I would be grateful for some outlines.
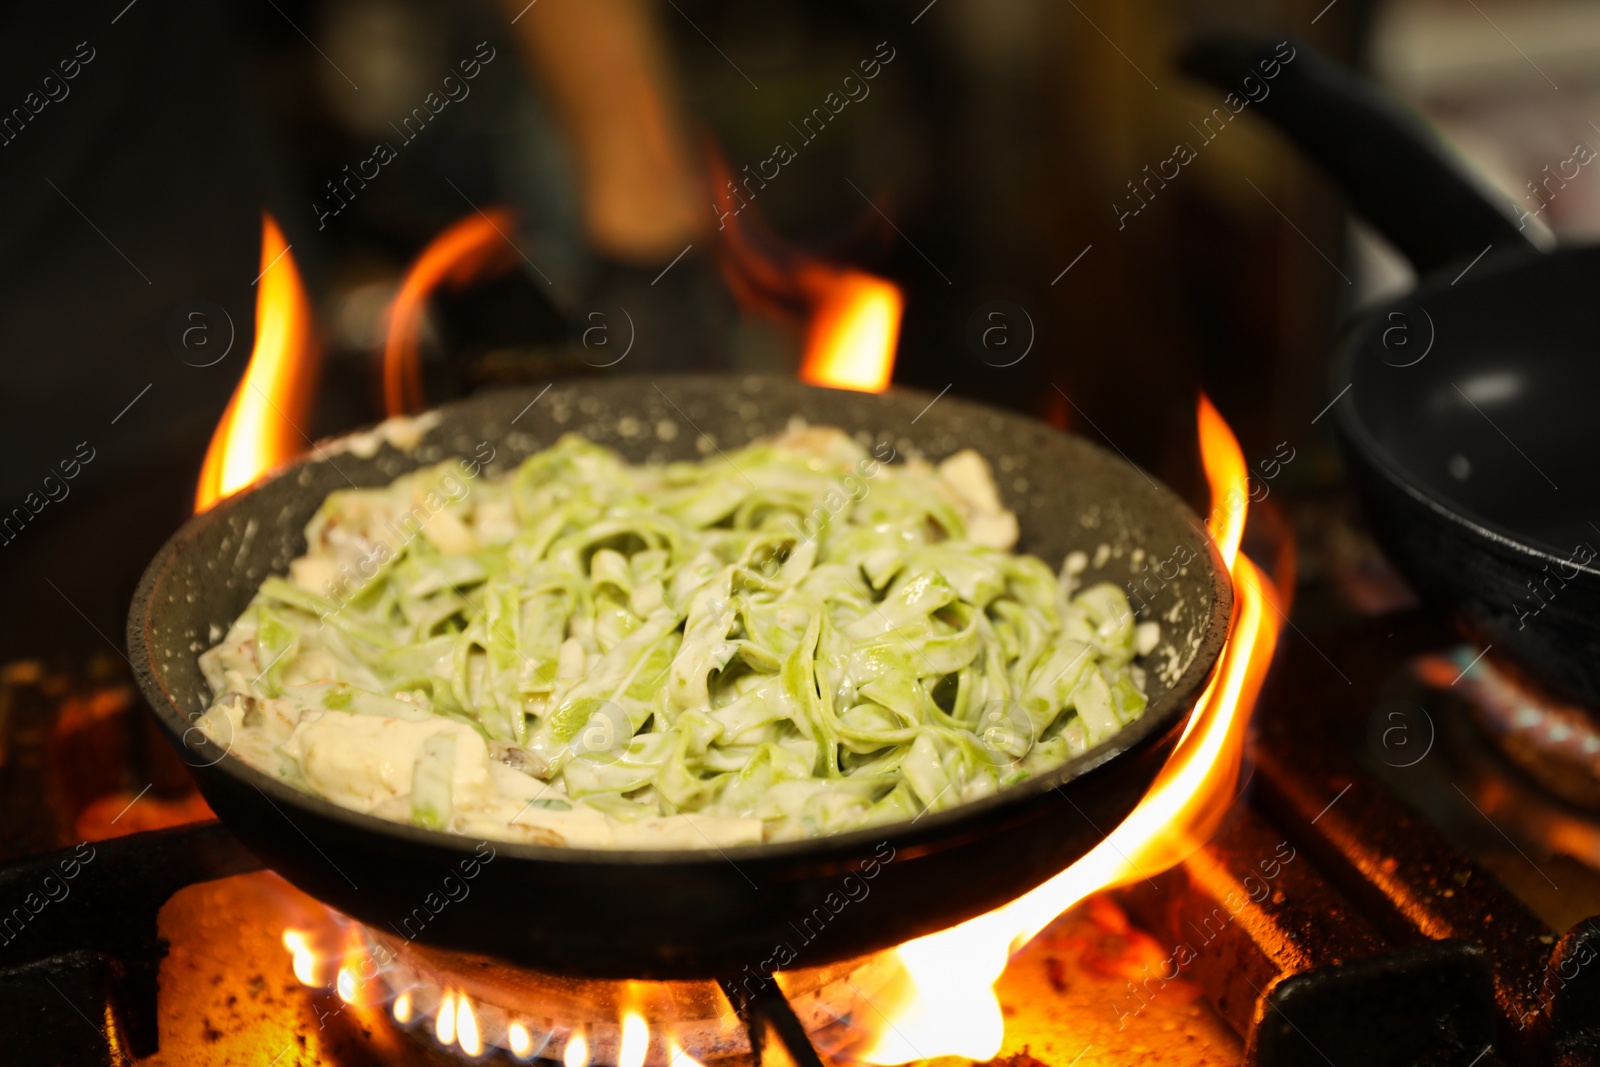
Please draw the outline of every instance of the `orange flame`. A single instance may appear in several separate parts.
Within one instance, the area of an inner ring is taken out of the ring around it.
[[[589,1049],[587,1039],[581,1029],[576,1029],[572,1033],[563,1051],[562,1060],[564,1067],[589,1067]]]
[[[469,1057],[476,1057],[482,1053],[483,1045],[477,1018],[471,999],[462,993],[457,999],[456,1018],[456,1039],[462,1051]]]
[[[293,971],[298,981],[308,986],[317,984],[317,957],[309,945],[305,932],[292,928],[284,930],[281,941],[291,954]]]
[[[856,270],[842,270],[816,285],[819,295],[808,329],[807,343],[800,369],[800,379],[810,384],[869,392],[884,392],[890,382],[904,301],[898,288],[885,280]]]
[[[442,231],[422,252],[407,273],[387,313],[387,333],[382,367],[385,410],[389,416],[413,413],[427,406],[421,374],[419,335],[422,315],[430,294],[442,283],[459,288],[477,279],[509,269],[515,261],[515,251],[504,236],[514,225],[513,215],[505,209],[493,208],[464,218]]]
[[[883,392],[890,385],[904,302],[900,289],[888,281],[856,269],[836,265],[785,244],[769,231],[751,206],[741,199],[720,156],[713,151],[709,157],[721,225],[718,251],[724,277],[741,304],[778,319],[805,322],[806,341],[799,374],[806,383],[865,392]]]
[[[196,491],[195,510],[199,512],[256,481],[263,474],[297,456],[308,441],[301,429],[307,420],[317,373],[310,304],[288,245],[271,215],[264,215],[261,254],[262,271],[258,281],[255,342],[248,366],[211,438]]]
[[[1011,956],[1057,916],[1094,892],[1147,877],[1178,864],[1209,837],[1233,802],[1238,783],[1248,718],[1271,660],[1279,631],[1278,592],[1260,570],[1238,550],[1246,518],[1246,467],[1234,434],[1203,395],[1199,405],[1200,448],[1214,506],[1208,529],[1234,579],[1235,615],[1220,661],[1171,757],[1134,811],[1102,843],[1060,874],[1009,904],[950,929],[911,941],[896,949],[913,989],[882,1022],[882,1029],[862,1059],[875,1064],[897,1064],[946,1054],[987,1061],[1000,1052],[1005,1026],[993,988]]]
[[[435,1016],[435,1035],[440,1044],[448,1046],[454,1043],[456,1034],[457,1011],[454,991],[446,988]]]
[[[624,1013],[621,1020],[620,1037],[617,1058],[617,1067],[644,1067],[650,1043],[650,1029],[644,1018],[637,1011],[630,1009]]]
[[[507,1033],[509,1050],[519,1059],[528,1059],[533,1053],[533,1039],[526,1025],[518,1021],[514,1021],[508,1027]]]

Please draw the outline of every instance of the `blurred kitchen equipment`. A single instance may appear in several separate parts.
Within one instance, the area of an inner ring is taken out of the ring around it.
[[[1467,170],[1411,113],[1371,84],[1294,41],[1296,52],[1255,107],[1343,188],[1357,211],[1399,248],[1423,277],[1417,289],[1358,317],[1342,334],[1331,365],[1330,408],[1355,483],[1380,543],[1422,595],[1450,609],[1470,638],[1508,658],[1555,694],[1600,710],[1600,467],[1600,420],[1593,415],[1600,385],[1592,309],[1600,286],[1600,247],[1575,247],[1542,254],[1529,242],[1524,219]],[[1280,43],[1211,38],[1189,49],[1182,63],[1194,76],[1229,90],[1273,60]]]

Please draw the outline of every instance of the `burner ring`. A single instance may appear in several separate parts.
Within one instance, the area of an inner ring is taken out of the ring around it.
[[[562,1059],[575,1036],[582,1036],[585,1067],[682,1067],[751,1054],[750,1037],[715,981],[608,981],[550,975],[516,967],[490,957],[435,948],[358,925],[363,950],[370,959],[388,961],[378,969],[378,983],[394,1020],[414,1039],[434,1041],[460,1053],[476,1055],[478,1049],[503,1048],[523,1058]],[[848,1050],[864,1036],[851,1023],[854,1010],[891,995],[902,972],[891,952],[858,960],[776,976],[796,1014],[821,1051],[830,1056]],[[637,1047],[624,1057],[624,1019],[630,1012],[644,1020],[649,1035],[641,1060]],[[770,981],[749,967],[743,979],[751,984]],[[456,1020],[469,1021],[474,1036],[463,1040]],[[455,1017],[441,1021],[441,1008]]]

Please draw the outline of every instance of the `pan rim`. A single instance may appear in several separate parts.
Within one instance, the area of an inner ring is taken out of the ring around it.
[[[1233,581],[1212,538],[1203,540],[1211,606],[1189,664],[1138,719],[1098,745],[1047,772],[978,799],[912,819],[812,838],[720,848],[660,849],[580,849],[489,839],[497,852],[524,862],[558,865],[637,867],[783,862],[846,863],[885,841],[903,848],[931,842],[936,849],[961,838],[964,830],[987,829],[1010,813],[1020,817],[1038,795],[1089,777],[1106,764],[1155,743],[1190,714],[1218,664],[1235,615]],[[140,688],[164,732],[179,747],[206,759],[196,766],[224,773],[239,785],[255,788],[269,799],[397,844],[471,854],[479,838],[421,828],[349,809],[297,789],[257,769],[201,733],[198,745],[184,740],[195,728],[168,689],[155,663],[149,633],[155,606],[154,592],[183,549],[209,525],[221,519],[265,485],[295,476],[303,469],[327,462],[327,450],[319,447],[188,520],[169,538],[142,574],[129,613],[127,640]],[[1081,436],[1060,433],[1128,474],[1128,484],[1141,494],[1154,493],[1197,530],[1205,529],[1198,516],[1172,489],[1130,461]],[[734,383],[756,378],[794,388],[802,384],[788,378],[745,375],[683,374],[658,376],[661,383]],[[1057,432],[1037,419],[963,398],[946,398],[973,410]],[[935,399],[923,390],[896,386],[888,394],[917,401]],[[470,406],[484,394],[427,409],[437,413]],[[537,392],[539,385],[495,391],[495,395]]]
[[[1545,564],[1579,567],[1580,572],[1600,578],[1600,562],[1580,563],[1532,540],[1529,535],[1489,519],[1467,506],[1455,504],[1399,462],[1378,441],[1355,403],[1336,405],[1335,423],[1348,443],[1393,485],[1440,517],[1498,549]],[[1427,301],[1456,286],[1454,282],[1436,273],[1408,292],[1383,301],[1364,312],[1356,328],[1349,332],[1330,363],[1329,388],[1340,389],[1353,383],[1356,358],[1372,338],[1374,324],[1387,321],[1387,314],[1409,304],[1425,306]],[[1511,250],[1470,280],[1463,280],[1461,289],[1482,288],[1492,284],[1504,274],[1527,270],[1539,265],[1561,266],[1561,261],[1587,255],[1600,257],[1600,245],[1565,247],[1549,254],[1531,250]]]

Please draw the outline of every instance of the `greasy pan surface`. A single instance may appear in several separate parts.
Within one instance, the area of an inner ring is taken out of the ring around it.
[[[1116,456],[1036,422],[952,398],[898,391],[878,396],[817,389],[786,380],[706,376],[555,385],[535,403],[536,389],[490,393],[441,409],[441,419],[412,453],[384,446],[370,458],[335,450],[291,467],[186,523],[150,564],[131,607],[128,644],[144,693],[219,817],[271,867],[309,893],[365,923],[437,945],[490,954],[523,966],[596,977],[706,977],[830,962],[894,944],[986,911],[1040,883],[1094,846],[1146,791],[1215,664],[1233,607],[1231,584],[1199,521],[1177,497]],[[195,660],[246,606],[263,577],[282,572],[305,547],[301,529],[327,493],[351,485],[378,486],[422,464],[495,450],[487,472],[500,473],[568,431],[577,431],[633,460],[701,458],[784,428],[791,416],[848,429],[870,447],[880,442],[936,460],[968,446],[986,455],[1023,532],[1020,546],[1056,566],[1069,550],[1110,547],[1084,577],[1133,584],[1144,602],[1140,618],[1160,618],[1164,641],[1148,658],[1152,702],[1142,718],[1107,742],[1052,772],[980,801],[905,823],[815,840],[705,851],[637,852],[574,850],[473,840],[362,816],[292,789],[246,766],[190,726],[211,699]]]

